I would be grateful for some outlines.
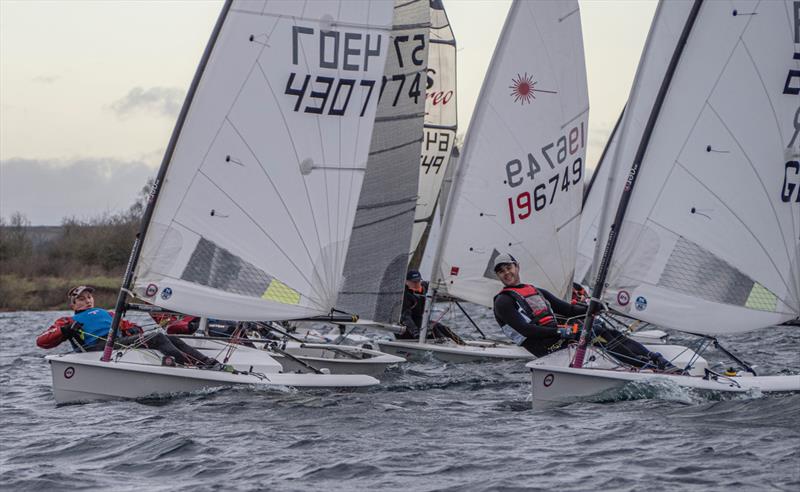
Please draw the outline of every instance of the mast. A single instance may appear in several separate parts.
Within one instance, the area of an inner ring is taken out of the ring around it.
[[[232,4],[232,0],[226,0],[220,13],[192,81],[174,129],[171,136],[160,167],[153,184],[137,235],[135,239],[115,306],[113,319],[106,342],[101,361],[106,362],[110,361],[116,335],[124,311],[126,298],[132,286],[133,278],[133,273],[138,262],[143,242],[152,217],[162,184],[173,155],[177,142],[196,91],[222,27]]]
[[[494,69],[497,62],[496,55],[505,43],[508,36],[508,28],[520,4],[519,0],[514,0],[508,13],[480,91],[477,101],[482,101],[489,88],[490,75],[494,73]],[[451,226],[455,200],[450,199],[447,204],[442,222],[440,238],[436,246],[436,252],[434,256],[432,275],[438,277],[441,273],[440,268],[445,242]],[[462,177],[466,169],[464,163],[468,163],[470,148],[468,134],[464,142],[462,156],[459,160],[459,165],[454,174],[453,183],[450,193],[450,197],[456,197],[462,181]],[[436,294],[441,280],[432,277],[430,283],[433,287],[433,292],[425,307],[419,341],[424,343],[429,325]],[[474,124],[485,110],[485,104],[480,105],[476,104],[476,108],[473,112],[468,130],[474,128]]]
[[[609,232],[608,239],[593,290],[591,299],[582,328],[577,351],[571,367],[582,368],[583,361],[588,340],[588,335],[593,316],[599,309],[606,278],[616,244],[633,190],[638,177],[643,159],[665,98],[679,61],[702,4],[704,0],[695,0],[677,43],[654,103],[631,167],[615,216],[614,221]]]

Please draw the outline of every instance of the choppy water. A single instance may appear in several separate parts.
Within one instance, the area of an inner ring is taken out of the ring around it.
[[[513,490],[800,490],[800,395],[769,396],[747,395],[717,401],[670,387],[645,389],[650,398],[576,404],[551,410],[531,410],[528,375],[522,363],[510,362],[449,365],[431,360],[390,370],[379,387],[351,392],[241,389],[227,389],[166,399],[153,399],[56,407],[51,392],[50,371],[33,339],[58,313],[22,312],[0,314],[0,486],[4,490],[61,490],[106,488],[112,490]],[[779,327],[751,336],[724,340],[767,375],[788,368],[800,373],[800,327]],[[486,329],[498,336],[485,309],[474,307],[472,311]],[[720,354],[708,354],[710,362]]]

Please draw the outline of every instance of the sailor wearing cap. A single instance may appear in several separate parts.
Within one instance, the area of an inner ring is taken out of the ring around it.
[[[418,270],[412,270],[407,271],[400,323],[405,327],[404,331],[395,336],[399,339],[415,339],[419,338],[425,310],[427,283],[423,281],[422,276]],[[465,343],[451,329],[442,323],[432,322],[426,338],[443,339],[451,339],[459,343]]]
[[[582,304],[572,304],[563,300],[543,289],[538,289],[532,285],[521,283],[519,262],[512,255],[505,253],[497,256],[494,262],[494,272],[505,287],[494,297],[494,315],[503,332],[517,344],[539,357],[566,347],[570,341],[576,341],[579,335],[578,324],[560,327],[555,314],[567,318],[585,316],[588,307]],[[660,369],[673,369],[675,368],[658,353],[651,353],[646,347],[614,330],[608,329],[599,321],[592,326],[593,335],[616,357],[623,362],[639,367],[650,365]]]
[[[54,348],[67,339],[76,351],[103,351],[105,338],[108,334],[113,320],[114,312],[95,307],[93,294],[96,289],[82,284],[69,290],[67,296],[70,307],[75,313],[71,316],[61,317],[43,333],[38,336],[36,342],[39,347],[47,349]],[[228,366],[224,366],[213,358],[204,355],[178,338],[164,334],[158,331],[150,331],[145,334],[140,326],[121,318],[119,326],[122,336],[116,340],[115,347],[120,348],[133,345],[160,351],[165,357],[163,362],[167,365],[183,364],[196,366],[204,369],[229,370]]]

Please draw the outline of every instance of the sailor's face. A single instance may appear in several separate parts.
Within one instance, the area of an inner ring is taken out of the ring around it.
[[[505,286],[517,286],[520,282],[519,269],[518,265],[511,263],[507,263],[499,266],[499,268],[495,272],[497,276]]]
[[[72,309],[76,311],[80,311],[94,307],[94,300],[93,296],[91,292],[83,292],[78,296],[74,298],[71,304]]]

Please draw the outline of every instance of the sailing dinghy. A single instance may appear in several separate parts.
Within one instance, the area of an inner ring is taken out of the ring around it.
[[[637,319],[700,336],[701,346],[718,345],[715,335],[744,333],[796,319],[800,310],[800,146],[797,120],[800,89],[800,63],[796,54],[800,40],[800,1],[706,2],[662,2],[658,7],[623,119],[616,157],[628,169],[611,227],[603,233],[607,236],[593,294],[614,309]],[[531,362],[533,405],[574,401],[612,391],[632,382],[656,383],[663,381],[683,387],[724,393],[800,391],[800,374],[761,377],[741,359],[733,358],[740,368],[719,373],[673,362],[687,372],[667,375],[626,368],[595,348],[562,351]],[[599,306],[594,298],[589,313]]]
[[[515,1],[511,6],[483,84],[459,161],[444,217],[438,245],[427,244],[436,251],[431,286],[435,295],[443,294],[489,307],[502,286],[495,276],[492,267],[494,258],[502,252],[510,252],[525,265],[525,280],[563,296],[571,289],[581,204],[588,116],[588,98],[579,9],[575,1],[527,2]],[[497,341],[475,340],[463,345],[452,343],[427,343],[424,332],[418,341],[379,341],[381,351],[411,356],[429,353],[449,361],[467,361],[493,359],[533,359],[533,355],[522,347]]]
[[[243,374],[161,366],[161,355],[145,350],[113,351],[113,341],[129,295],[166,310],[225,320],[287,320],[326,315],[335,306],[351,232],[372,135],[393,22],[394,2],[383,0],[366,3],[344,0],[313,2],[226,1],[191,86],[157,176],[116,305],[116,313],[101,360],[96,352],[46,356],[52,368],[54,393],[57,403],[91,399],[130,398],[219,386],[259,384],[304,387],[356,387],[379,383],[367,375],[288,374],[264,351],[252,351],[233,345],[238,357],[256,358]]]

